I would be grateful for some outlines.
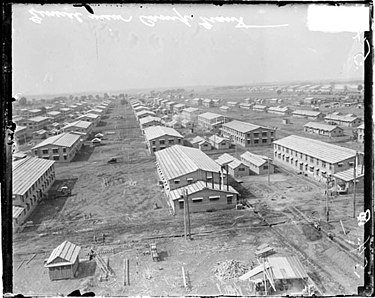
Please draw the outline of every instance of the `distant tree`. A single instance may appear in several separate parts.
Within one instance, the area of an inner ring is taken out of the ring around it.
[[[357,89],[358,91],[362,91],[363,90],[363,86],[361,84],[359,85],[358,85]]]
[[[23,106],[27,104],[27,99],[25,97],[21,97],[19,101],[19,103],[22,107]]]
[[[94,98],[94,96],[90,94],[89,96],[88,94],[88,98],[91,102]]]
[[[40,98],[40,102],[44,104],[45,102],[46,104],[46,99],[42,98],[41,100]]]
[[[35,104],[36,100],[34,97],[32,100],[33,104]]]
[[[278,96],[279,95],[282,93],[281,89],[278,89],[277,92]]]
[[[104,99],[108,99],[109,97],[108,93],[104,93]]]
[[[97,95],[95,95],[95,97],[98,101],[100,98],[100,97],[97,93]]]
[[[70,94],[69,99],[71,102],[74,98],[74,96],[72,95],[71,96]]]

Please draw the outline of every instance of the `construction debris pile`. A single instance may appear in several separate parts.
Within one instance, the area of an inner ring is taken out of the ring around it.
[[[217,263],[217,266],[215,267],[213,271],[215,275],[218,279],[225,280],[236,278],[240,277],[248,271],[250,270],[250,268],[239,262],[234,260],[230,260],[226,261]]]

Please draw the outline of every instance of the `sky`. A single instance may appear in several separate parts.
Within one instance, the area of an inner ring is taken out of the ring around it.
[[[353,59],[359,53],[363,53],[363,45],[355,32],[328,33],[308,30],[307,5],[290,5],[279,7],[272,5],[227,5],[219,6],[198,4],[184,5],[157,4],[151,5],[91,5],[95,14],[91,14],[83,7],[74,7],[70,5],[22,5],[13,5],[12,45],[13,49],[13,94],[27,95],[71,93],[151,88],[163,88],[197,86],[246,85],[269,82],[363,79],[363,67]]]

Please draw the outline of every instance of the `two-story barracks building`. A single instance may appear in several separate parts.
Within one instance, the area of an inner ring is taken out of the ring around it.
[[[278,165],[287,167],[320,181],[325,181],[328,176],[354,167],[356,152],[354,150],[316,140],[293,135],[277,140],[273,143],[274,149],[274,163]],[[360,153],[359,164],[363,161],[363,157]]]
[[[221,129],[223,137],[231,139],[232,143],[245,147],[260,146],[271,145],[275,138],[275,130],[270,128],[260,126],[245,122],[236,120],[223,124]]]

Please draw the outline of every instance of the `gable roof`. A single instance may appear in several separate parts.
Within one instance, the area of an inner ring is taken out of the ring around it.
[[[209,172],[219,172],[221,168],[218,164],[203,152],[198,149],[179,145],[175,145],[159,151],[156,151],[155,154],[157,159],[157,163],[159,166],[165,178],[168,180],[179,177],[183,175],[191,173],[196,171],[201,170]]]
[[[221,137],[216,135],[213,135],[209,137],[209,140],[217,144],[220,143],[229,141],[229,139]]]
[[[179,132],[174,129],[169,127],[159,126],[153,126],[145,128],[144,132],[146,140],[151,140],[164,136],[172,136],[176,137],[183,138],[183,137]]]
[[[76,141],[80,139],[80,136],[75,134],[69,133],[62,133],[62,134],[54,136],[52,136],[44,140],[40,143],[33,147],[32,149],[36,149],[47,145],[53,145],[67,147],[71,147],[74,143],[75,145]]]
[[[217,192],[221,192],[233,194],[238,194],[238,192],[231,186],[229,186],[229,190],[227,190],[227,186],[225,184],[224,187],[220,187],[220,185],[216,183],[214,183],[214,188],[212,188],[212,182],[207,182],[207,186],[206,187],[206,182],[202,181],[197,181],[197,182],[187,185],[188,186],[177,188],[179,189],[171,190],[168,194],[170,199],[175,200],[176,200],[180,199],[183,194],[184,189],[186,189],[188,193],[189,194],[187,195],[196,193],[205,189],[211,190]]]
[[[338,126],[336,125],[330,125],[322,123],[316,122],[309,122],[305,124],[304,127],[308,127],[313,128],[320,129],[328,131],[331,131],[337,128],[338,128],[342,129]]]
[[[148,117],[141,118],[139,121],[140,124],[143,125],[147,123],[149,123],[155,121],[161,123],[161,118],[152,116],[146,116]]]
[[[225,153],[221,155],[215,160],[219,165],[223,165],[231,163],[231,162],[236,158],[227,153]]]
[[[233,120],[233,121],[223,124],[223,127],[225,127],[239,131],[243,133],[246,133],[257,129],[262,128],[261,126],[249,123],[236,120]]]
[[[315,117],[322,114],[322,112],[318,111],[302,110],[296,110],[291,113],[294,115],[300,115],[313,116]]]
[[[192,144],[198,144],[196,143],[200,144],[206,142],[208,142],[206,139],[200,136],[197,136],[193,138],[190,142]]]
[[[13,161],[13,167],[12,165],[13,171],[13,194],[18,195],[24,195],[47,170],[52,167],[55,162],[51,160],[47,160],[30,156],[23,159]]]
[[[314,139],[306,138],[294,135],[292,135],[275,141],[272,143],[279,145],[284,146],[292,150],[298,151],[310,156],[332,164],[355,157],[356,151],[351,149],[320,141]]]
[[[199,115],[200,119],[201,118],[209,119],[210,120],[221,117],[225,117],[219,114],[208,112],[205,113]]]
[[[63,129],[71,127],[76,127],[83,128],[87,129],[88,128],[92,125],[92,123],[88,121],[79,120],[68,124],[64,127],[63,128]]]
[[[248,151],[247,151],[240,156],[240,157],[248,162],[253,164],[258,167],[263,165],[267,162],[268,158],[264,156],[260,155],[257,155],[252,153]]]
[[[64,241],[64,242],[54,249],[51,254],[46,263],[45,267],[54,267],[66,265],[70,265],[74,264],[78,256],[81,249],[80,247],[68,241]],[[59,257],[63,261],[55,264],[50,264],[55,260]]]

